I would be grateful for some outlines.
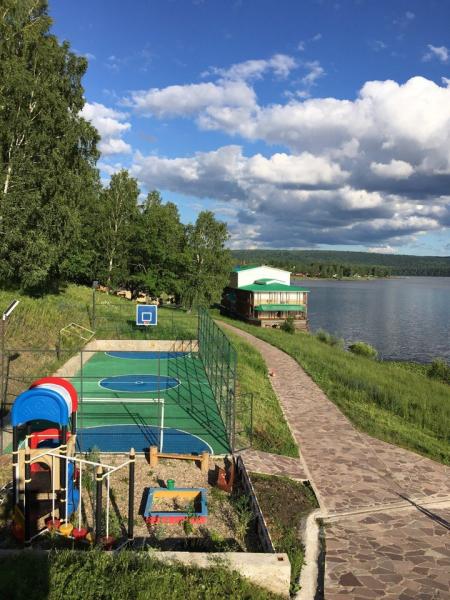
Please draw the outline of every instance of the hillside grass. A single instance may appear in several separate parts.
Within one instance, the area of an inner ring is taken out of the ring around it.
[[[282,597],[271,593],[242,578],[238,574],[218,565],[208,569],[200,569],[181,565],[158,562],[155,555],[123,551],[117,554],[109,554],[96,551],[79,552],[63,551],[46,555],[29,552],[0,558],[1,600],[59,600],[66,598],[89,600],[196,600],[204,599],[227,600],[276,600]]]
[[[253,448],[264,451],[294,457],[299,457],[298,449],[283,414],[277,397],[270,383],[266,364],[260,353],[250,344],[237,335],[227,330],[226,334],[237,351],[238,357],[238,392],[243,395],[253,393]],[[248,412],[245,413],[243,425],[248,429],[250,425]]]
[[[279,330],[260,328],[231,319],[215,316],[283,350],[298,362],[327,395],[358,428],[375,437],[414,451],[445,464],[450,464],[450,386],[430,379],[421,370],[394,363],[373,360],[352,354],[338,347],[330,347],[309,334],[301,332],[292,335]]]

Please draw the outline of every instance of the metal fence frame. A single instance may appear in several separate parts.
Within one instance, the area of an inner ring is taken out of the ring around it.
[[[222,418],[232,452],[236,450],[236,391],[237,369],[237,353],[234,347],[224,333],[216,324],[206,309],[200,309],[198,320],[198,334],[199,354],[201,359]]]

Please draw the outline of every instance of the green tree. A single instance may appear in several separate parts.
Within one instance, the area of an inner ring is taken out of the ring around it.
[[[140,191],[136,180],[129,176],[128,171],[123,170],[112,175],[109,186],[102,191],[97,216],[97,225],[96,248],[99,256],[104,257],[99,267],[99,277],[109,286],[123,283],[129,275],[131,258],[134,254],[134,246],[136,242],[136,234],[140,219],[140,215],[137,202]]]
[[[185,248],[186,242],[185,229],[180,220],[178,209],[173,202],[164,203],[159,192],[153,191],[148,194],[142,212],[140,252],[141,259],[137,261],[137,273],[143,285],[153,296],[160,296],[165,293],[172,295],[179,296],[181,289],[181,278],[185,268]]]
[[[220,300],[222,291],[228,280],[232,263],[231,254],[224,246],[229,236],[226,224],[216,220],[213,213],[209,211],[202,211],[198,216],[195,224],[186,226],[186,268],[182,284],[182,300],[188,309],[199,306],[208,306]]]
[[[61,282],[76,262],[77,246],[82,237],[80,205],[86,204],[98,185],[98,173],[96,169],[98,135],[95,129],[78,115],[84,104],[81,80],[87,68],[87,60],[74,55],[66,42],[61,44],[48,32],[52,22],[47,12],[47,3],[43,0],[2,0],[0,10],[0,279],[7,284],[20,286],[28,291],[45,291]]]

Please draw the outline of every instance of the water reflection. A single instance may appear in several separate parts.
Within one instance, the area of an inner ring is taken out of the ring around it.
[[[348,342],[362,340],[376,347],[382,358],[427,362],[438,356],[450,359],[450,278],[434,278],[411,277],[384,280],[362,281],[308,281],[307,286],[311,290],[309,312],[310,327],[313,331],[322,328],[343,338]]]

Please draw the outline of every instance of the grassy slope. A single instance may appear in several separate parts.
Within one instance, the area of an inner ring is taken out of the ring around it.
[[[259,352],[237,335],[226,331],[226,335],[232,342],[238,353],[238,380],[239,392],[244,394],[253,392],[253,448],[260,450],[294,457],[298,457],[298,448],[295,443],[282,412],[277,398],[269,381],[266,364]],[[248,425],[248,421],[244,421],[244,425]]]
[[[231,597],[235,600],[275,600],[280,597],[270,593],[241,578],[238,574],[219,567],[208,569],[198,569],[185,567],[181,565],[168,565],[158,562],[148,554],[123,552],[117,555],[94,552],[73,553],[69,550],[45,556],[28,553],[0,559],[1,596],[3,600],[60,600],[64,598],[83,598],[83,600],[192,600],[213,598],[219,600],[227,600]]]
[[[310,335],[303,333],[292,335],[276,330],[262,329],[229,319],[224,320],[282,349],[294,358],[358,428],[378,438],[415,451],[446,464],[450,464],[450,386],[431,380],[422,374],[387,362],[376,362],[324,344]]]

